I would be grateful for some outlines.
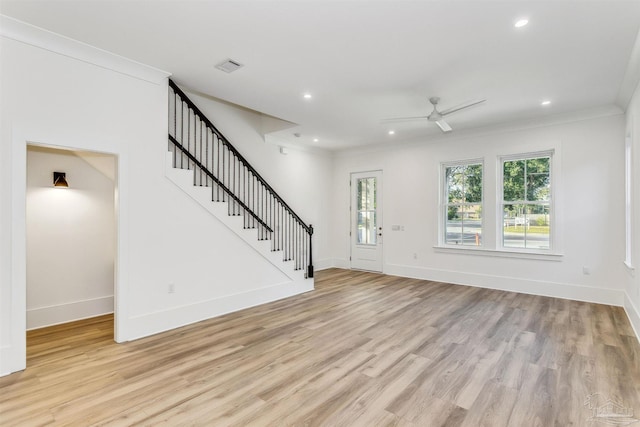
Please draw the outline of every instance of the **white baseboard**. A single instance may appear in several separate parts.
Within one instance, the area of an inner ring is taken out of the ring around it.
[[[461,285],[478,287],[559,298],[618,306],[623,306],[624,300],[624,294],[623,290],[606,289],[554,282],[540,281],[518,278],[443,270],[400,265],[387,265],[385,267],[385,274],[436,281]]]
[[[148,336],[222,315],[311,291],[314,289],[314,279],[302,279],[237,294],[222,297],[152,313],[132,317],[127,320],[127,340],[132,340]]]
[[[27,330],[30,330],[55,325],[97,316],[114,312],[114,296],[107,296],[98,298],[61,304],[52,306],[36,308],[27,310]]]
[[[640,313],[637,307],[635,307],[630,298],[627,292],[625,292],[624,307],[626,313],[632,327],[639,342],[640,342]]]
[[[343,258],[334,258],[332,267],[337,268],[347,269],[351,269],[351,263],[349,259]]]
[[[330,258],[326,258],[328,259],[317,260],[313,262],[314,266],[314,271],[319,271],[331,268],[335,267],[334,266],[334,260]]]
[[[328,258],[315,262],[314,263],[314,270],[317,271],[333,268],[350,269],[351,267],[350,261],[348,259],[336,258]]]

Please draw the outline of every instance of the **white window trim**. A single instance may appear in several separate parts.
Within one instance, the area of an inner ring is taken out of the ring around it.
[[[458,254],[490,257],[499,258],[526,259],[557,262],[562,261],[564,255],[560,253],[538,252],[528,251],[530,252],[507,250],[501,250],[469,246],[462,246],[450,245],[442,246],[433,246],[435,252],[439,253]]]
[[[632,201],[633,173],[633,159],[632,140],[630,136],[627,136],[625,140],[625,257],[624,264],[632,273],[635,269],[632,262],[633,258],[633,221],[632,217],[633,213]]]
[[[447,193],[446,168],[454,166],[464,166],[476,164],[480,164],[482,169],[482,186],[481,205],[483,213],[481,220],[481,229],[484,230],[485,226],[484,204],[485,200],[485,167],[484,158],[474,158],[455,161],[440,162],[440,184],[438,224],[438,245],[435,247],[446,248],[455,248],[463,250],[480,250],[485,245],[483,240],[479,246],[470,246],[446,244],[446,226],[447,216],[445,212],[447,204],[445,200]]]
[[[496,168],[497,177],[496,182],[496,245],[496,251],[502,253],[562,256],[557,251],[558,232],[557,231],[557,211],[555,200],[557,191],[557,175],[555,155],[555,149],[498,156]],[[503,206],[505,203],[503,189],[503,166],[505,161],[522,160],[536,158],[540,157],[550,157],[550,166],[549,164],[551,190],[549,203],[551,228],[549,239],[549,249],[512,248],[503,246]]]

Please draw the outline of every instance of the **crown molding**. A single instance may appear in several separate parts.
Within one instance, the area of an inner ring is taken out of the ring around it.
[[[53,32],[32,25],[4,15],[0,15],[0,36],[9,39],[23,43],[84,62],[132,77],[158,85],[168,78],[171,74],[167,72],[129,59],[124,57]]]

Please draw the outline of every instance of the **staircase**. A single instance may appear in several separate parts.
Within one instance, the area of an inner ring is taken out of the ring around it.
[[[167,177],[295,282],[313,278],[312,248],[313,227],[304,223],[300,218],[247,161],[173,81],[169,80],[169,151],[167,157]]]

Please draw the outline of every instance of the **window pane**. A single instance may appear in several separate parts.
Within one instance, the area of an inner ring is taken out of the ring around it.
[[[476,164],[474,165],[468,165],[465,167],[466,171],[465,176],[465,186],[464,190],[465,196],[465,202],[470,203],[478,203],[482,201],[482,164]]]
[[[529,220],[530,226],[527,232],[526,247],[533,249],[550,249],[550,212],[549,205],[529,205],[527,215]]]
[[[376,179],[373,177],[367,179],[367,205],[368,209],[375,210],[376,208],[376,199],[375,201],[376,194]]]
[[[357,244],[376,245],[376,231],[377,227],[376,222],[376,215],[375,211],[362,211],[358,213],[357,236]]]
[[[505,161],[503,165],[503,201],[516,201],[525,200],[525,184],[524,180],[525,172],[525,160],[517,160],[513,161]]]
[[[513,205],[504,205],[503,214],[504,214],[503,225],[503,246],[513,248],[542,249],[549,249],[550,245],[550,224],[549,205],[511,204]]]
[[[526,229],[529,225],[527,219],[524,205],[504,205],[503,214],[503,246],[505,247],[526,248]]]
[[[445,209],[444,243],[456,245],[481,245],[482,209],[482,190],[483,168],[482,163],[447,166],[444,170],[446,190]]]
[[[482,210],[481,205],[448,206],[445,237],[445,243],[447,244],[481,246],[482,224]]]
[[[371,210],[376,209],[376,180],[374,177],[368,178],[358,179],[357,184],[357,207],[358,211],[363,210]]]
[[[548,201],[550,198],[550,180],[549,167],[550,159],[547,157],[526,160],[527,186],[527,201]]]
[[[461,207],[457,206],[449,206],[447,210],[447,216],[445,236],[445,244],[462,244],[462,218]]]
[[[377,228],[376,213],[377,198],[376,189],[377,182],[375,177],[357,179],[357,219],[356,240],[358,244],[369,245],[375,245],[377,240],[376,230]]]
[[[452,167],[447,167],[446,170],[447,194],[447,201],[450,203],[459,203],[463,202],[464,198],[464,175],[462,166],[454,166]]]

